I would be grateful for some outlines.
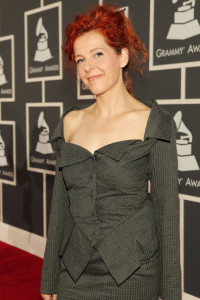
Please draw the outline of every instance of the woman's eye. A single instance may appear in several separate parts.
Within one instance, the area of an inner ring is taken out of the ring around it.
[[[84,59],[79,59],[75,62],[78,64],[84,61],[82,60]]]
[[[96,57],[99,57],[103,55],[103,53],[102,52],[98,52],[97,54],[96,52]]]

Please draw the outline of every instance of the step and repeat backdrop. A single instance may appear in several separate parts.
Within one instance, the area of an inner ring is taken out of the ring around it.
[[[47,235],[51,199],[55,170],[55,147],[47,142],[57,124],[64,109],[70,106],[81,102],[94,101],[94,97],[82,82],[77,82],[70,71],[64,69],[62,58],[61,47],[64,40],[66,24],[73,20],[74,15],[97,3],[101,5],[104,1],[92,0],[57,1],[49,0],[22,0],[18,1],[6,0],[0,0],[1,13],[0,28],[0,214],[0,223],[24,230],[45,239]],[[116,4],[120,7],[125,9],[125,14],[130,17],[138,35],[145,44],[149,52],[149,60],[146,67],[144,77],[131,72],[134,92],[137,99],[148,98],[155,98],[174,118],[177,128],[177,150],[179,175],[180,209],[181,259],[183,278],[183,299],[200,299],[200,144],[200,138],[199,134],[200,120],[200,1],[190,0],[117,0],[105,2]]]

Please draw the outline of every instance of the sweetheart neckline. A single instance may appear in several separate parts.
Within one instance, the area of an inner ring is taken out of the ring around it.
[[[78,147],[88,152],[93,156],[95,155],[95,152],[97,152],[102,149],[106,147],[111,146],[118,143],[126,142],[130,142],[139,141],[144,142],[144,140],[140,139],[127,139],[125,140],[121,140],[114,142],[106,144],[98,148],[92,153],[91,151],[84,147],[78,144],[65,141],[63,142],[66,144],[73,145]]]
[[[150,107],[151,109],[148,117],[147,120],[144,133],[144,140],[140,139],[132,139],[122,140],[110,143],[105,145],[101,147],[96,149],[93,153],[91,151],[84,147],[80,145],[73,143],[72,143],[65,141],[64,136],[64,131],[63,118],[62,121],[62,127],[63,135],[63,139],[66,144],[71,144],[79,147],[91,154],[93,157],[95,154],[95,152],[97,152],[102,149],[108,146],[118,143],[122,142],[139,141],[144,142],[147,131],[148,126],[151,118],[152,112],[152,108],[154,107]],[[87,103],[85,104],[81,105],[83,106],[78,105],[78,110],[82,108],[79,107],[83,107],[86,106],[86,108],[94,103]],[[62,116],[64,117],[66,114]],[[77,108],[77,106],[74,107]]]

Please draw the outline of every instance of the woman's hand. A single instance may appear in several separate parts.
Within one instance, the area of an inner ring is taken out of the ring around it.
[[[41,294],[42,299],[45,300],[57,300],[57,294],[49,295],[45,294]]]

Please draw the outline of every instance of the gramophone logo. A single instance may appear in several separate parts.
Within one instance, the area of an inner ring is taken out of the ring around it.
[[[195,19],[195,7],[196,1],[194,0],[181,1],[179,0],[172,0],[172,3],[175,4],[179,2],[181,3],[177,10],[177,11],[174,12],[174,23],[172,24],[171,25],[168,33],[166,39],[171,40],[185,40],[192,37],[200,34],[200,25],[197,19]]]
[[[194,155],[192,155],[192,141],[193,139],[192,134],[189,130],[184,123],[182,119],[182,113],[183,112],[179,111],[174,115],[175,124],[176,122],[178,136],[176,142],[178,158],[178,167],[179,171],[192,171],[199,170],[199,167],[196,159]]]
[[[46,122],[44,118],[44,112],[42,111],[39,115],[38,119],[38,123],[37,125],[40,130],[39,137],[39,139],[37,143],[35,151],[44,154],[49,154],[53,153],[53,151],[52,147],[50,143],[48,143],[49,137],[49,127]]]
[[[1,56],[0,57],[0,86],[1,86],[7,83],[7,82],[4,72],[4,62]]]
[[[6,159],[5,152],[5,144],[2,137],[1,132],[0,130],[0,167],[8,166],[7,157]]]
[[[44,62],[52,58],[53,57],[48,46],[48,33],[43,24],[43,20],[41,16],[38,20],[36,28],[36,36],[38,37],[37,48],[36,53],[35,51],[34,61],[40,62]]]

